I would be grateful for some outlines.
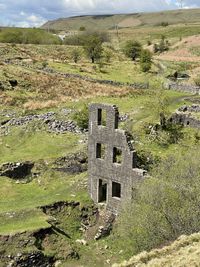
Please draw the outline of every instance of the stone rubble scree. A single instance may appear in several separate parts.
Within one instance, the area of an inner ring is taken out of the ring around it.
[[[72,120],[62,121],[64,120],[58,120],[53,117],[57,114],[56,113],[51,111],[43,114],[40,114],[28,115],[17,118],[15,117],[15,113],[8,113],[2,112],[2,115],[7,118],[6,119],[0,123],[0,130],[8,130],[9,125],[10,126],[20,126],[27,125],[32,122],[34,121],[38,121],[43,123],[43,124],[48,126],[49,133],[50,132],[61,134],[67,132],[75,133],[76,134],[81,134],[87,132],[87,130],[83,130],[78,127],[76,123]],[[129,119],[127,114],[124,114],[119,117],[119,122],[124,122]],[[71,113],[73,111],[65,109],[64,110],[60,111],[66,115]]]

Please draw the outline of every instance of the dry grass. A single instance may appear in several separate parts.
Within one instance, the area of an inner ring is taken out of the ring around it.
[[[6,72],[7,78],[13,78],[18,80],[18,86],[14,90],[10,91],[5,91],[1,93],[0,98],[0,104],[13,106],[13,105],[22,107],[26,109],[32,110],[53,107],[55,107],[67,101],[76,100],[101,96],[123,96],[129,93],[130,89],[126,87],[117,87],[105,85],[94,83],[77,78],[64,78],[64,77],[52,74],[47,74],[39,72],[35,72],[19,67],[9,65],[4,67],[2,73]],[[134,91],[137,93],[137,90]]]
[[[54,60],[66,61],[70,59],[71,57],[71,52],[74,48],[73,46],[57,45],[40,45],[24,44],[26,45],[18,44],[8,44],[0,43],[0,52],[1,60],[9,58],[9,59],[13,59],[20,58],[23,60],[39,61]]]
[[[200,44],[200,37],[199,35],[196,35],[185,38],[177,43],[176,43],[171,47],[170,51],[164,53],[159,56],[156,57],[157,59],[173,61],[176,61],[181,62],[179,61],[188,62],[200,62],[200,56],[196,55],[192,52],[192,49],[199,48]]]
[[[156,249],[149,252],[143,252],[127,261],[121,264],[114,264],[113,267],[145,267],[143,266],[150,267],[170,267],[174,266],[179,267],[195,267],[200,266],[200,233],[197,233],[190,236],[182,236],[176,241],[169,246],[167,246],[161,249]]]

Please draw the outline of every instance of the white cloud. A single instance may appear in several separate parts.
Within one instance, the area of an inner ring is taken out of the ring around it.
[[[2,3],[0,3],[0,10],[5,10],[6,9],[6,5]]]
[[[178,8],[177,4],[178,0],[54,0],[36,0],[32,1],[28,0],[0,0],[0,9],[1,13],[0,18],[0,25],[10,24],[11,25],[15,24],[16,26],[25,25],[33,27],[34,26],[39,26],[48,20],[56,19],[62,17],[66,17],[79,15],[96,14],[130,13],[149,11],[155,11],[169,9],[173,9]],[[183,0],[184,7],[200,7],[200,0]]]
[[[28,27],[38,27],[45,23],[46,21],[43,17],[32,14],[31,15],[26,17],[25,20],[26,21],[26,25],[28,25]]]
[[[177,7],[181,7],[181,3],[182,5],[182,7],[186,9],[192,8],[196,8],[200,7],[200,0],[181,0],[183,1],[179,0],[175,0],[177,1],[175,3]]]
[[[25,12],[21,11],[20,14],[20,16],[25,16],[27,14]]]

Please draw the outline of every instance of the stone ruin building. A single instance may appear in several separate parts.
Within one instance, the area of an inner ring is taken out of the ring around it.
[[[200,105],[193,104],[192,106],[187,106],[185,105],[181,107],[173,114],[169,120],[169,122],[176,124],[179,124],[183,126],[195,128],[200,129],[200,115],[199,117],[200,111]]]
[[[134,188],[139,180],[143,179],[145,172],[146,171],[136,168],[136,152],[133,148],[131,143],[130,136],[125,131],[118,129],[119,113],[116,106],[101,104],[91,104],[89,108],[89,129],[88,152],[88,180],[89,194],[95,203],[105,203],[108,210],[116,214],[118,211],[122,203],[126,201],[131,200]]]

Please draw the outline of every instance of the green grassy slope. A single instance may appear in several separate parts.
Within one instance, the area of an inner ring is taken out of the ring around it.
[[[152,26],[160,24],[162,22],[167,22],[170,24],[189,23],[193,23],[200,22],[200,9],[190,9],[188,10],[179,10],[167,11],[152,13],[142,13],[128,14],[112,15],[82,16],[74,17],[59,19],[54,21],[50,21],[46,23],[41,27],[44,29],[49,29],[47,28],[58,30],[78,30],[82,25],[88,29],[99,30],[109,30],[114,28],[117,23],[120,27],[124,28],[142,25],[148,25]]]
[[[121,264],[116,264],[112,266],[114,267],[161,267],[165,267],[174,266],[178,267],[187,266],[199,266],[200,262],[199,256],[200,250],[200,234],[198,233],[190,236],[183,236],[169,246],[167,246],[161,249],[156,249],[149,252],[143,252],[127,261]]]

